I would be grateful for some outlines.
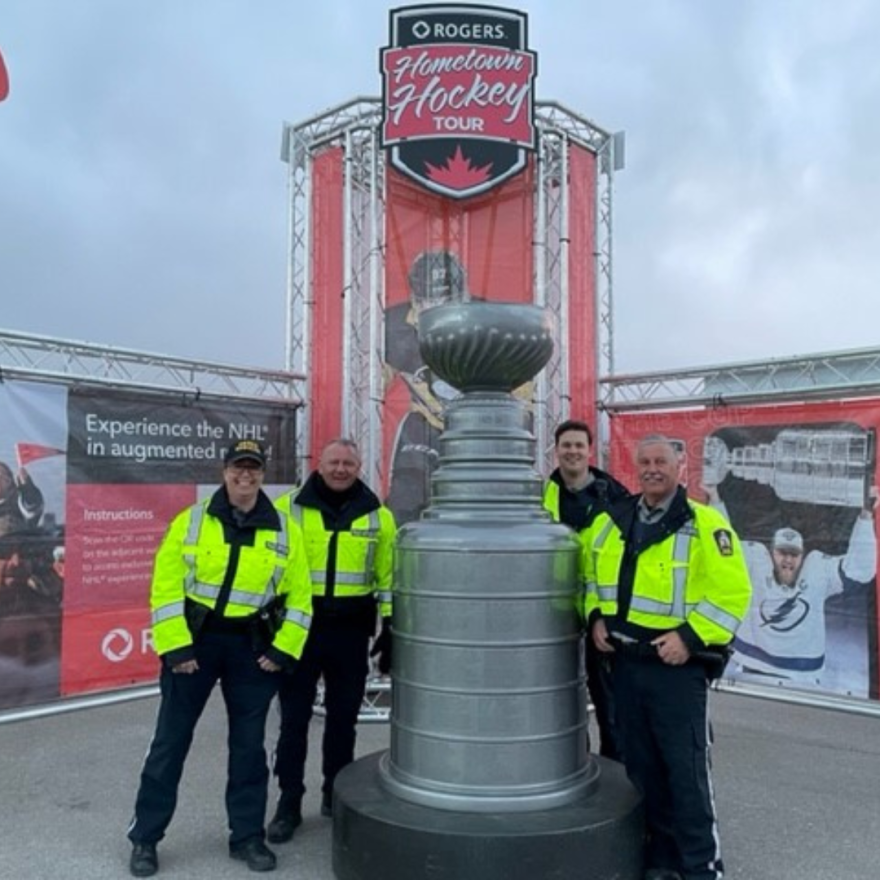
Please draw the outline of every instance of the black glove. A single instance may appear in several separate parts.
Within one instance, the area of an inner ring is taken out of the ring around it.
[[[382,628],[380,634],[374,640],[369,654],[370,658],[378,656],[378,668],[381,674],[385,675],[389,674],[391,668],[392,652],[392,640],[391,619],[388,617],[384,617],[382,623]]]

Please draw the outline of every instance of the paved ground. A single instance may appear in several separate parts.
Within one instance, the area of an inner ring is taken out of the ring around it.
[[[872,880],[880,875],[880,719],[778,703],[725,693],[712,694],[716,737],[715,778],[729,880]],[[157,700],[150,698],[0,725],[0,878],[108,880],[127,877],[128,844],[125,838],[139,767],[152,730]],[[183,782],[178,812],[160,851],[161,877],[193,880],[251,877],[245,866],[227,858],[223,791],[225,772],[225,723],[219,699],[214,699],[200,728]],[[332,821],[319,817],[318,779],[312,777],[304,822],[292,843],[277,847],[280,868],[276,875],[315,880],[334,880],[330,862]],[[358,751],[363,754],[387,747],[388,725],[369,724],[361,727]],[[317,720],[312,729],[313,752],[318,746],[322,728]]]

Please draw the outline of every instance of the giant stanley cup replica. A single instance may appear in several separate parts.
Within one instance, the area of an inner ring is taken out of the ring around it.
[[[542,479],[534,468],[535,444],[525,406],[510,393],[541,371],[552,353],[552,328],[543,309],[526,305],[472,302],[434,307],[420,315],[420,348],[428,367],[462,393],[448,407],[429,507],[422,520],[402,527],[398,538],[393,621],[394,645],[390,750],[355,761],[337,777],[334,799],[333,867],[338,880],[641,880],[643,820],[640,800],[619,765],[588,753],[585,687],[580,656],[578,541],[566,527],[553,523],[541,507]]]

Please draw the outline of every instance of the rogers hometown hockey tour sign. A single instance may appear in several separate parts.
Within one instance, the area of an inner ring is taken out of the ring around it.
[[[383,96],[382,146],[388,150],[391,166],[432,191],[458,199],[482,193],[526,168],[528,151],[535,150],[536,134],[534,119],[533,85],[537,70],[536,54],[527,49],[527,17],[523,12],[486,6],[443,5],[400,8],[390,11],[390,45],[382,50]]]

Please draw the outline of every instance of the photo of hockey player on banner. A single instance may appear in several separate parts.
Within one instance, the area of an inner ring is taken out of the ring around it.
[[[873,430],[849,423],[719,429],[704,439],[702,483],[708,502],[726,515],[741,536],[753,587],[752,603],[734,642],[734,653],[728,672],[732,677],[764,684],[832,691],[861,698],[869,694],[870,621],[877,564],[874,512],[877,503]]]

